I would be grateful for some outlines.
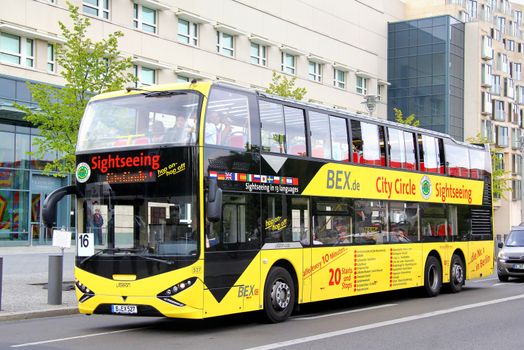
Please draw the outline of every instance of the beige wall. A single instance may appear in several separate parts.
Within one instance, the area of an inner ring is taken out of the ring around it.
[[[157,83],[168,83],[176,80],[175,70],[180,67],[197,71],[206,76],[219,77],[247,86],[268,87],[273,70],[280,71],[280,45],[284,44],[304,52],[297,60],[297,85],[306,87],[308,91],[306,98],[322,102],[328,106],[337,106],[353,111],[367,112],[362,104],[363,96],[356,93],[356,70],[361,71],[370,76],[367,94],[376,94],[378,80],[387,81],[387,22],[401,20],[404,12],[404,4],[398,0],[371,0],[356,2],[311,0],[307,1],[289,0],[285,1],[231,0],[161,0],[162,4],[169,6],[168,10],[159,11],[158,22],[158,34],[149,34],[132,28],[133,4],[132,0],[111,0],[110,21],[90,17],[92,24],[88,34],[96,41],[119,29],[125,36],[120,41],[120,48],[124,56],[137,55],[170,67],[158,71]],[[44,0],[3,0],[3,7],[11,9],[0,14],[0,21],[51,33],[59,34],[58,20],[70,23],[64,0],[59,0],[53,5]],[[175,13],[180,10],[189,11],[209,21],[200,25],[199,46],[195,47],[178,43],[177,38],[178,27]],[[32,70],[0,64],[0,73],[57,84],[61,81],[59,77],[45,72],[45,41],[38,45],[38,54],[43,60],[37,59],[38,68]],[[235,38],[235,58],[226,57],[216,52],[216,33],[214,25],[217,21],[246,33]],[[268,51],[268,63],[266,68],[250,63],[250,33],[263,37],[275,43]],[[308,57],[310,53],[326,59],[329,63],[323,65],[323,81],[319,83],[308,79]],[[333,87],[333,62],[341,63],[352,70],[347,73],[345,90]],[[373,115],[385,118],[387,95],[385,95]],[[81,0],[72,0],[74,4],[81,6]]]

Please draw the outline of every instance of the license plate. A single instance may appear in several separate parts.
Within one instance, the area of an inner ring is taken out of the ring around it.
[[[524,264],[513,264],[513,269],[524,269]]]
[[[119,314],[137,314],[137,306],[135,305],[112,305],[111,307],[112,313]]]

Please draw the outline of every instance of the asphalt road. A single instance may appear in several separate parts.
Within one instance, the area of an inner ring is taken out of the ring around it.
[[[78,315],[17,321],[7,321],[0,323],[0,349],[200,349],[367,349],[495,349],[522,348],[524,344],[522,332],[522,316],[524,312],[524,280],[511,280],[507,283],[499,283],[495,276],[481,280],[468,282],[466,288],[459,294],[444,293],[435,298],[424,298],[419,290],[409,290],[307,305],[287,322],[279,324],[264,324],[260,322],[257,313],[199,321],[175,320],[152,318],[112,316],[88,316]]]

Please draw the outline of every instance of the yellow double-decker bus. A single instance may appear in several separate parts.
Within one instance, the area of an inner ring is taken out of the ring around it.
[[[196,82],[148,87],[99,95],[89,101],[78,136],[76,184],[57,190],[47,198],[44,208],[45,223],[53,225],[56,202],[66,194],[77,195],[77,226],[76,291],[81,314],[150,315],[196,319],[261,310],[272,323],[285,320],[299,304],[421,286],[429,296],[437,296],[444,284],[453,292],[460,292],[466,280],[492,275],[494,259],[491,198],[491,165],[489,148],[458,142],[444,134],[286,99],[219,83]]]

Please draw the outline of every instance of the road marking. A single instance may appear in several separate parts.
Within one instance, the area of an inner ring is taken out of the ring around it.
[[[115,334],[150,328],[152,327],[150,326],[147,327],[143,327],[127,329],[105,332],[89,334],[62,338],[53,339],[41,341],[28,343],[13,345],[10,346],[13,348],[15,348],[31,346],[44,344],[65,341],[86,338],[99,336]]]
[[[433,311],[421,314],[404,317],[351,328],[319,334],[311,336],[280,342],[249,348],[243,350],[266,350],[282,348],[296,345],[320,340],[353,333],[399,324],[442,315],[470,309],[477,308],[524,298],[524,294],[520,294],[515,296],[460,306],[447,309]]]
[[[395,306],[399,304],[383,304],[385,305],[381,305],[353,310],[346,311],[315,316],[309,316],[292,318],[293,320],[297,320],[301,321],[306,320],[311,320],[340,315],[359,312],[378,309],[388,307]]]

